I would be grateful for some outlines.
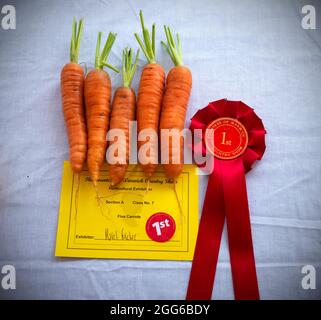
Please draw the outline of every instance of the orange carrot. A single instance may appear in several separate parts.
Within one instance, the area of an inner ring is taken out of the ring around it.
[[[84,74],[83,70],[78,63],[78,57],[80,42],[83,30],[83,20],[81,19],[78,26],[76,20],[73,21],[72,33],[70,51],[70,62],[64,66],[61,72],[61,85],[62,105],[67,131],[69,143],[69,149],[71,166],[74,173],[80,173],[86,158],[87,146],[87,138],[84,107],[83,100]]]
[[[140,10],[140,17],[144,41],[144,45],[137,33],[135,36],[149,63],[144,68],[142,73],[138,92],[137,109],[137,123],[138,135],[144,130],[153,130],[157,135],[159,124],[159,120],[164,89],[165,77],[165,72],[162,66],[156,63],[155,40],[155,23],[152,27],[152,39],[150,39],[150,35],[148,29],[145,28],[142,12]],[[150,161],[141,165],[145,173],[148,178],[152,176],[157,167],[158,158],[157,161]],[[147,157],[151,157],[158,154],[158,147],[157,143],[152,145],[148,152],[146,154]],[[138,141],[138,154],[139,151],[147,141]]]
[[[129,141],[130,121],[134,120],[135,116],[136,98],[134,90],[130,86],[136,69],[139,53],[139,49],[137,52],[134,64],[132,66],[132,51],[127,49],[123,50],[122,68],[123,82],[123,87],[119,87],[115,92],[112,107],[110,125],[110,129],[120,129],[124,133],[126,140],[119,140],[119,144],[126,144],[119,147],[126,149],[125,159],[121,159],[121,161],[109,165],[109,174],[112,181],[111,184],[116,185],[122,181],[125,175],[128,166],[129,158]],[[115,156],[119,157],[117,150]],[[114,142],[110,142],[111,146]]]
[[[104,162],[107,144],[106,136],[109,124],[110,103],[111,93],[111,82],[108,73],[103,70],[104,66],[108,67],[117,72],[119,72],[116,68],[110,65],[106,62],[111,49],[116,37],[114,33],[109,33],[106,43],[101,53],[100,52],[101,33],[99,31],[96,49],[95,68],[87,74],[85,81],[85,94],[86,112],[88,135],[88,149],[87,162],[90,175],[95,187],[99,178],[101,166]]]
[[[167,46],[163,41],[162,43],[170,56],[175,66],[170,71],[166,80],[166,87],[163,101],[160,125],[160,130],[165,129],[175,129],[179,131],[183,130],[185,122],[186,112],[190,95],[192,84],[192,76],[190,71],[187,67],[183,66],[181,44],[179,35],[177,33],[177,45],[176,45],[170,29],[165,26],[165,30],[167,41]],[[173,139],[169,136],[169,149],[164,149],[165,144],[162,143],[163,148],[160,152],[168,152],[168,157],[169,163],[164,165],[165,172],[168,177],[174,179],[178,177],[182,170],[183,166],[183,137],[180,138],[179,144],[173,143]],[[175,159],[180,160],[175,165]]]

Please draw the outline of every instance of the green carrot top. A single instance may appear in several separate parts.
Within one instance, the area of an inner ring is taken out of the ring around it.
[[[142,10],[140,10],[140,19],[142,28],[143,40],[143,42],[137,33],[134,34],[145,56],[149,63],[156,63],[155,39],[155,33],[156,29],[155,22],[152,26],[152,29],[151,34],[152,32],[152,37],[150,37],[150,34],[147,28],[145,28],[144,20]]]
[[[134,63],[132,63],[132,49],[125,48],[122,53],[122,66],[123,86],[126,87],[130,88],[134,74],[136,70],[139,54],[139,48],[137,51]]]
[[[102,67],[107,67],[118,73],[119,73],[119,70],[115,67],[111,65],[107,62],[108,57],[116,38],[117,34],[112,33],[110,32],[104,46],[103,50],[100,53],[100,46],[101,42],[102,32],[99,32],[98,35],[96,47],[95,62],[95,68],[98,69],[102,70],[104,68]]]
[[[83,31],[84,20],[82,19],[80,19],[79,24],[77,22],[75,18],[73,20],[72,29],[72,33],[70,47],[70,61],[73,62],[78,63],[78,61],[79,49]]]
[[[177,44],[176,44],[173,36],[171,31],[169,27],[165,25],[164,27],[167,40],[167,45],[165,42],[161,41],[162,44],[168,53],[175,66],[178,66],[183,65],[182,50],[180,38],[178,32],[176,35],[177,40]]]

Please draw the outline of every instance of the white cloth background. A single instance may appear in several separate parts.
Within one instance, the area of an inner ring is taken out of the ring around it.
[[[321,298],[321,60],[321,6],[319,1],[270,0],[165,1],[7,1],[0,4],[14,4],[17,12],[17,30],[0,30],[0,266],[11,264],[16,267],[17,290],[3,290],[0,286],[0,298],[101,299],[185,299],[191,263],[187,262],[81,259],[59,259],[54,257],[54,252],[63,160],[68,158],[68,147],[61,107],[59,81],[61,67],[69,60],[69,43],[72,17],[85,17],[85,29],[80,51],[80,60],[92,65],[97,32],[117,31],[118,35],[109,60],[119,66],[121,50],[126,46],[138,48],[133,33],[140,32],[138,13],[142,7],[148,25],[157,23],[157,40],[164,39],[163,24],[168,24],[181,34],[185,64],[191,67],[193,75],[193,88],[186,121],[186,127],[197,109],[206,106],[208,102],[223,98],[243,101],[252,107],[263,120],[267,130],[267,149],[264,157],[247,176],[254,245],[260,290],[262,299]],[[223,236],[213,298],[232,299],[233,295],[226,235]],[[310,263],[316,268],[317,290],[304,290],[301,286],[301,267]],[[314,4],[317,15],[317,30],[306,30],[301,27],[302,5]],[[158,44],[158,59],[168,71],[173,64]],[[136,90],[144,60],[141,55],[138,71],[133,83]],[[114,89],[121,84],[121,77],[110,72]],[[206,186],[206,178],[201,176],[200,191],[200,205]]]

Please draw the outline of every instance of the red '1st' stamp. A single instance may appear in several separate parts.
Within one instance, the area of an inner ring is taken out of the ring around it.
[[[146,226],[146,232],[150,238],[154,241],[159,242],[165,242],[171,239],[173,236],[175,232],[176,226],[173,217],[168,214],[163,212],[153,214],[147,221]]]

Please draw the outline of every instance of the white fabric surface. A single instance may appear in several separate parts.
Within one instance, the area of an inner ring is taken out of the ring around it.
[[[138,48],[132,32],[140,32],[138,13],[142,7],[148,25],[155,21],[157,25],[157,40],[164,39],[163,24],[168,24],[181,34],[185,64],[191,67],[193,75],[193,86],[186,124],[197,109],[216,99],[241,100],[250,105],[264,121],[267,131],[267,149],[264,157],[247,176],[247,181],[255,252],[260,290],[262,299],[316,299],[321,297],[321,89],[321,63],[320,0],[309,1],[317,10],[317,30],[304,30],[301,26],[301,7],[308,2],[288,0],[278,1],[249,0],[185,1],[68,1],[7,1],[17,7],[17,29],[9,31],[0,30],[0,151],[0,268],[5,264],[14,264],[17,274],[17,290],[0,290],[0,298],[93,299],[184,299],[188,282],[191,262],[105,260],[93,259],[56,259],[54,255],[61,180],[62,162],[68,158],[68,149],[60,99],[59,77],[61,68],[69,59],[69,43],[72,17],[85,17],[85,29],[80,51],[80,60],[92,65],[97,32],[117,32],[118,36],[110,57],[112,63],[120,65],[120,52],[126,46]],[[213,297],[221,299],[232,299],[233,295],[226,235],[223,237]],[[317,273],[317,290],[304,290],[301,286],[301,267],[307,264],[315,265]],[[172,63],[158,44],[158,58],[168,72]],[[207,177],[200,177],[200,204],[202,204]],[[137,90],[140,73],[145,61],[142,57],[133,84]],[[110,72],[114,88],[120,85],[121,77]],[[0,1],[1,6],[8,2]]]

